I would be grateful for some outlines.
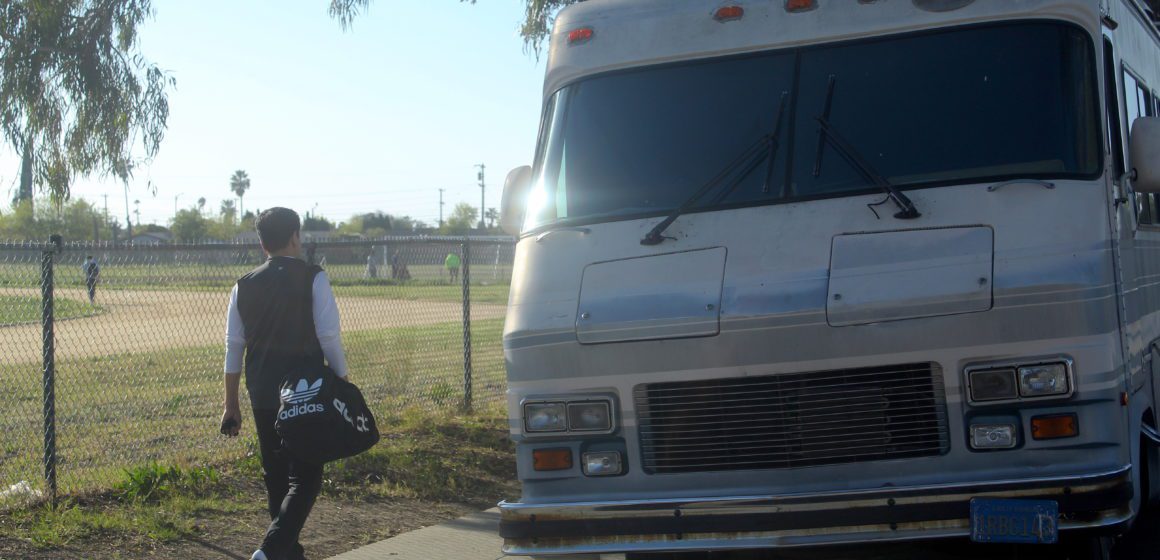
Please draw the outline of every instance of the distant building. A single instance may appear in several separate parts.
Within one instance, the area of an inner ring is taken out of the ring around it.
[[[158,245],[167,244],[172,241],[172,237],[170,233],[166,232],[147,232],[136,234],[129,239],[129,243],[136,245]]]

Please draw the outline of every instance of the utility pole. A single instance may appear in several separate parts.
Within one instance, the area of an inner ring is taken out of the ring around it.
[[[174,218],[176,219],[178,212],[178,199],[185,193],[178,193],[174,198]]]
[[[135,200],[134,202],[135,206],[135,211],[137,219],[137,226],[140,227],[140,216],[139,205],[140,201],[139,200]]]
[[[439,193],[439,228],[442,228],[444,223],[443,216],[443,211],[444,205],[443,194],[445,189],[442,188],[438,189]]]
[[[486,211],[485,206],[485,190],[486,186],[485,181],[485,164],[479,164],[475,166],[479,169],[477,176],[481,190],[480,218],[478,227],[481,231],[486,228],[484,220],[484,216]]]
[[[133,235],[132,230],[132,215],[130,211],[129,201],[128,194],[128,186],[127,181],[124,186],[126,213],[127,230],[126,231],[127,239],[131,239]]]
[[[104,200],[104,218],[107,223],[108,220],[108,197],[109,195],[107,193],[102,195]]]

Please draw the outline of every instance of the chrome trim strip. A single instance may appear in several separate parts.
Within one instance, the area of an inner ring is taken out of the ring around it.
[[[856,490],[793,494],[688,498],[669,498],[665,499],[531,504],[501,501],[497,504],[501,512],[509,511],[513,514],[528,510],[532,513],[554,509],[563,509],[589,511],[607,508],[632,508],[644,515],[650,515],[651,511],[638,506],[663,506],[667,508],[683,505],[721,505],[731,503],[808,498],[829,499],[846,497],[864,499],[870,496],[890,493],[940,491],[961,492],[982,486],[1000,486],[1014,484],[1049,484],[1072,485],[1107,478],[1112,478],[1130,473],[1131,465],[1126,465],[1111,470],[1095,473],[1062,477],[1043,477],[916,486],[905,486]]]
[[[842,545],[884,542],[903,542],[944,538],[961,538],[970,536],[970,528],[957,523],[945,523],[943,527],[923,529],[920,524],[899,524],[896,531],[884,526],[863,527],[865,532],[850,532],[860,527],[843,528],[843,533],[794,534],[730,538],[697,538],[692,536],[677,540],[561,546],[528,547],[503,545],[502,550],[505,555],[545,557],[578,554],[595,554],[645,552],[672,552],[713,550],[718,551],[763,548],[798,548],[825,545]],[[1133,515],[1129,508],[1113,511],[1095,520],[1088,522],[1060,520],[1059,530],[1095,529],[1125,524]]]

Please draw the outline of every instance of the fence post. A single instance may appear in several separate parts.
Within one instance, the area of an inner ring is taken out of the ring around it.
[[[61,251],[61,236],[55,234],[50,237],[50,245],[43,250],[41,286],[42,298],[43,370],[44,405],[43,409],[44,423],[44,473],[52,508],[56,509],[57,503],[55,398],[55,344],[54,321],[54,256]]]
[[[462,257],[461,261],[462,283],[463,327],[464,361],[464,388],[463,409],[469,412],[472,408],[472,356],[470,322],[470,264],[471,260],[470,249],[470,237],[465,237],[462,246]]]

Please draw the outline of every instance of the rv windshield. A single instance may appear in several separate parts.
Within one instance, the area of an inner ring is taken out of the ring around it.
[[[1077,27],[1050,22],[974,28],[645,68],[596,76],[562,88],[549,101],[526,227],[530,229],[561,222],[590,222],[668,214],[747,147],[773,131],[781,92],[793,92],[781,134],[782,156],[748,173],[723,197],[704,197],[693,211],[880,192],[840,158],[828,153],[818,174],[814,173],[819,114],[823,113],[829,78],[835,76],[836,88],[829,120],[895,186],[906,189],[1017,178],[1093,177],[1099,174],[1101,159],[1094,53],[1090,38]]]

